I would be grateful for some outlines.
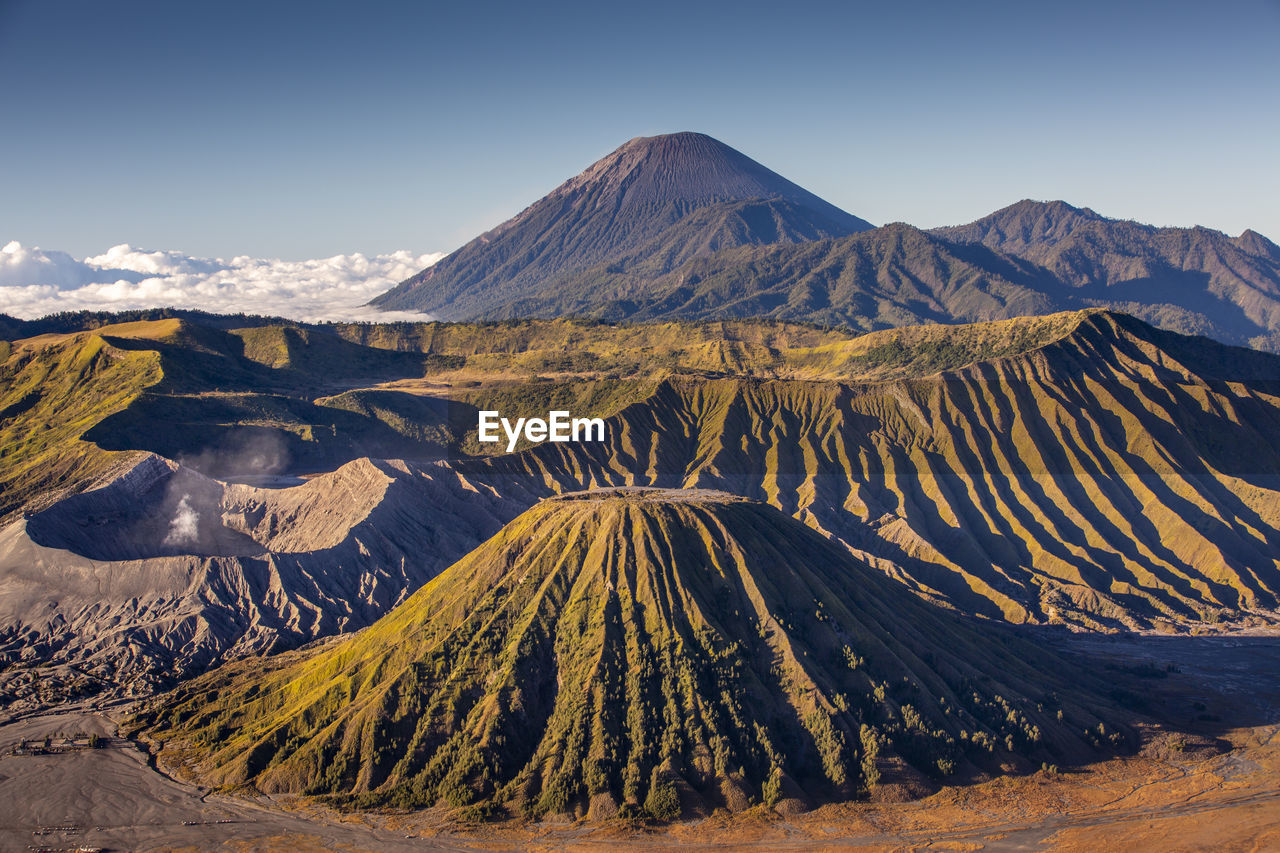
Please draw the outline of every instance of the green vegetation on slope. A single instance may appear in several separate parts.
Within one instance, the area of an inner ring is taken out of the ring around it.
[[[1161,332],[1129,318],[1097,313],[1080,316],[1070,334],[1057,338],[1053,318],[1044,318],[1044,347],[955,369],[934,377],[871,382],[672,378],[642,404],[629,407],[609,421],[604,444],[548,445],[486,463],[496,481],[515,475],[559,489],[622,484],[717,488],[765,501],[878,558],[922,593],[948,601],[962,610],[1020,622],[1066,621],[1090,627],[1160,626],[1274,610],[1280,591],[1280,457],[1273,438],[1280,430],[1280,360],[1275,356]],[[920,329],[925,346],[910,362],[928,361],[930,343],[945,340],[948,348],[984,349],[982,330],[1017,330],[1022,321],[987,326]],[[857,338],[858,353],[876,352],[907,329]]]
[[[194,761],[201,779],[220,785],[326,795],[355,806],[466,807],[473,813],[629,815],[669,819],[687,811],[847,799],[884,786],[920,794],[932,779],[1006,765],[1025,770],[1080,758],[1125,742],[1116,727],[1083,706],[1094,703],[1090,676],[991,626],[985,631],[922,602],[820,535],[768,507],[725,495],[640,491],[573,494],[535,506],[369,629],[346,641],[272,662],[233,664],[176,690],[144,717],[175,761]]]
[[[1070,333],[1097,309],[1035,317],[953,326],[920,326],[858,336],[834,329],[769,320],[740,320],[691,323],[663,322],[618,324],[585,320],[518,320],[479,323],[367,324],[334,326],[335,333],[361,345],[423,354],[440,359],[431,376],[444,380],[573,376],[606,379],[660,379],[673,373],[811,379],[867,380],[930,375],[940,370],[1033,350]]]
[[[48,451],[33,459],[14,450],[3,470],[22,470],[27,486],[13,488],[3,516],[53,483],[68,485],[66,468],[94,448],[157,452],[217,476],[244,474],[246,460],[271,459],[260,472],[327,470],[360,456],[423,458],[496,451],[475,441],[476,409],[498,409],[511,418],[538,416],[555,407],[594,417],[609,417],[651,396],[660,382],[671,375],[878,378],[927,374],[946,367],[1034,347],[1070,331],[1078,315],[958,328],[912,329],[853,339],[839,332],[767,321],[618,326],[578,321],[525,321],[484,324],[341,325],[330,332],[301,327],[270,325],[227,331],[176,318],[98,325],[95,335],[123,359],[154,361],[158,374],[144,383],[97,387],[96,372],[86,376],[42,356],[25,379],[17,380],[18,360],[7,358],[6,406],[14,405],[51,371],[70,388],[84,388],[76,434],[47,433],[37,439]],[[86,338],[52,334],[14,345],[17,353]],[[7,428],[20,432],[36,422],[36,412],[23,421],[6,419]],[[83,436],[90,442],[68,453],[58,448]]]
[[[0,366],[0,520],[23,509],[34,510],[85,486],[127,459],[106,451],[145,450],[184,460],[213,474],[233,472],[248,462],[267,474],[286,466],[328,468],[360,456],[443,455],[445,445],[433,443],[434,435],[401,433],[371,413],[312,403],[317,392],[351,384],[423,374],[423,356],[354,345],[332,334],[294,328],[262,327],[232,333],[173,318],[95,325],[94,331],[43,335],[4,344]]]
[[[853,337],[831,330],[766,321],[614,325],[570,320],[334,327],[339,337],[313,329],[233,333],[175,320],[104,327],[98,334],[121,359],[156,359],[163,376],[102,407],[118,391],[67,361],[48,378],[4,384],[6,447],[38,441],[40,453],[9,451],[0,463],[11,512],[48,489],[83,486],[111,457],[69,477],[96,448],[155,451],[217,476],[278,472],[310,474],[362,456],[448,460],[502,496],[531,497],[594,486],[627,484],[721,488],[772,504],[879,561],[923,594],[996,619],[1103,626],[1181,627],[1191,620],[1265,619],[1280,595],[1280,461],[1273,438],[1280,430],[1280,364],[1275,357],[1155,330],[1130,318],[1093,311],[967,325],[911,327]],[[504,449],[474,441],[477,408],[517,417],[539,416],[553,408],[610,419],[604,444],[543,446],[482,461],[464,457]],[[20,410],[33,386],[46,382],[85,397],[75,431],[30,435]],[[15,343],[10,369],[20,353],[67,337]],[[333,353],[350,362],[337,382]]]
[[[253,362],[277,370],[295,374],[302,378],[329,383],[356,381],[384,381],[391,378],[419,375],[431,365],[420,357],[368,347],[354,345],[328,332],[308,329],[294,325],[272,325],[232,330],[229,335],[240,342],[238,355]]]
[[[45,506],[69,491],[78,490],[111,469],[118,459],[80,438],[89,428],[132,403],[144,390],[162,380],[162,369],[155,353],[119,350],[98,334],[82,333],[72,336],[27,340],[4,348],[5,359],[0,364],[0,520],[23,506]]]

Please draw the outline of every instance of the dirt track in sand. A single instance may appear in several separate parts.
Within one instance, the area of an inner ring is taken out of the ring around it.
[[[108,715],[88,709],[70,709],[0,725],[0,851],[71,850],[83,845],[135,851],[350,850],[544,849],[715,848],[1040,851],[1092,851],[1102,849],[1150,851],[1280,849],[1280,638],[1080,638],[1064,641],[1067,650],[1087,655],[1101,666],[1174,665],[1181,672],[1137,682],[1164,716],[1189,734],[1157,733],[1139,755],[1054,774],[1043,773],[951,788],[912,804],[842,804],[787,818],[760,812],[682,823],[652,832],[619,825],[508,825],[461,828],[430,812],[404,816],[340,815],[304,805],[210,795],[158,773],[134,745],[108,738],[104,748],[45,755],[7,755],[17,742],[76,731],[111,736],[115,726]]]
[[[81,845],[131,851],[188,849],[211,850],[259,849],[274,843],[282,850],[376,849],[389,850],[457,849],[456,845],[406,842],[383,831],[324,824],[252,801],[206,795],[196,788],[172,780],[149,766],[148,756],[130,742],[111,737],[116,727],[108,716],[88,709],[70,709],[0,725],[0,851],[28,851],[32,849],[72,850]],[[83,748],[54,754],[20,755],[9,754],[22,740],[39,742],[50,735],[56,748],[61,734],[80,732],[104,735],[106,745],[96,749]]]

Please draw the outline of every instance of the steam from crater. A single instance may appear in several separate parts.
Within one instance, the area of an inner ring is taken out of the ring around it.
[[[190,494],[184,494],[177,507],[176,513],[170,523],[170,529],[164,541],[165,545],[181,545],[190,544],[196,541],[198,534],[199,513],[190,506]]]

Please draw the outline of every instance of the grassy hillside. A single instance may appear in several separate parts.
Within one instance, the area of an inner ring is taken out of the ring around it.
[[[374,415],[311,402],[323,390],[380,379],[422,375],[424,357],[353,345],[333,335],[295,328],[262,327],[230,332],[171,318],[98,325],[92,332],[51,333],[4,343],[0,365],[0,519],[46,505],[67,492],[81,489],[128,458],[105,451],[147,450],[185,461],[214,473],[227,473],[246,458],[252,463],[265,446],[279,462],[266,464],[267,469],[297,466],[326,469],[358,456],[442,455],[444,447],[423,434],[404,435]]]
[[[513,378],[572,376],[608,379],[662,378],[673,373],[815,379],[874,379],[927,375],[978,361],[1029,351],[1067,334],[1094,310],[953,326],[920,326],[863,335],[817,326],[765,320],[714,321],[697,323],[665,322],[622,324],[583,320],[518,320],[480,323],[366,324],[335,325],[334,331],[346,339],[365,346],[422,354],[435,359],[431,375],[445,380],[502,376]]]
[[[673,378],[610,421],[605,444],[549,445],[487,463],[496,481],[514,476],[560,489],[626,484],[719,488],[769,503],[875,557],[921,592],[972,612],[1015,621],[1069,621],[1091,626],[1153,625],[1233,618],[1243,611],[1273,610],[1280,595],[1280,457],[1273,442],[1280,429],[1280,361],[1277,357],[1166,333],[1127,318],[1095,313],[1077,316],[1068,335],[1051,323],[1024,332],[1044,346],[924,377],[870,381]],[[888,364],[929,365],[942,352],[947,363],[968,361],[968,352],[1002,347],[1024,327],[1014,325],[923,329],[915,342],[901,330],[850,343],[859,353],[892,351]],[[1001,339],[981,336],[1003,329]]]
[[[162,381],[163,373],[157,354],[119,349],[99,334],[84,333],[68,336],[50,336],[2,345],[0,368],[0,520],[25,505],[45,506],[67,492],[84,487],[122,461],[80,437],[95,424],[132,404],[145,389]]]
[[[573,494],[536,505],[372,627],[347,641],[271,663],[232,665],[176,690],[146,716],[168,759],[216,785],[327,795],[351,805],[454,806],[479,814],[676,816],[787,800],[808,805],[887,789],[919,793],[946,776],[1064,762],[1125,743],[1115,725],[1096,716],[1091,677],[1005,633],[984,631],[922,602],[823,537],[769,507],[714,493],[640,491]]]
[[[1155,330],[1131,319],[1096,310],[968,325],[897,328],[856,337],[820,328],[765,321],[615,325],[571,320],[335,327],[335,333],[269,326],[234,333],[175,320],[111,326],[90,334],[15,342],[4,393],[9,514],[33,498],[84,485],[110,462],[99,450],[152,450],[217,476],[269,473],[313,474],[362,456],[448,460],[498,495],[520,499],[596,486],[625,484],[716,487],[769,503],[844,542],[923,594],[971,612],[1018,622],[1063,621],[1093,627],[1160,626],[1266,617],[1280,594],[1280,463],[1273,437],[1280,432],[1280,365],[1275,357]],[[496,409],[513,418],[540,415],[553,408],[610,419],[605,444],[545,445],[511,456],[474,440],[477,409]],[[114,354],[86,373],[70,351],[100,345]],[[133,368],[125,381],[105,381],[125,364],[155,364],[155,376]],[[58,432],[30,426],[74,414]],[[466,459],[472,453],[498,454],[489,461]]]
[[[660,382],[673,375],[865,378],[917,375],[1036,345],[1066,331],[1074,320],[1067,317],[949,330],[908,330],[858,340],[828,329],[764,322],[616,326],[569,321],[336,327],[333,333],[305,327],[267,325],[227,331],[177,318],[99,325],[94,333],[50,334],[12,344],[13,358],[5,358],[4,407],[16,407],[0,422],[15,435],[0,474],[14,483],[1,517],[51,487],[81,483],[105,469],[107,455],[75,475],[82,461],[100,449],[153,451],[217,475],[240,474],[246,460],[271,457],[263,473],[328,470],[359,456],[430,458],[497,451],[474,440],[475,411],[495,408],[512,417],[535,416],[557,407],[607,418],[652,395]],[[84,372],[67,352],[81,346],[106,347],[112,370]],[[49,414],[38,407],[19,420],[16,415],[39,400],[78,416],[64,431],[41,432]],[[153,364],[155,375],[124,376],[118,364]],[[51,384],[51,388],[30,397],[34,387]]]

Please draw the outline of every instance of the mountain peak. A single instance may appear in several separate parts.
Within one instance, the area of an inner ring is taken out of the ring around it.
[[[1041,245],[1052,245],[1066,238],[1082,226],[1113,221],[1086,207],[1078,208],[1061,200],[1043,201],[1024,199],[968,224],[933,229],[932,233],[953,241],[965,243],[981,243],[1007,251],[1010,246]]]
[[[1075,216],[1082,218],[1099,220],[1106,219],[1090,208],[1086,207],[1077,207],[1060,199],[1046,201],[1031,199],[1023,199],[1015,203],[993,213],[987,218],[994,218],[1012,214],[1025,215],[1029,214],[1036,215]]]
[[[563,814],[607,818],[623,809],[661,819],[792,799],[798,804],[840,800],[885,784],[920,794],[932,787],[927,777],[1011,762],[1026,768],[1055,756],[1093,753],[1078,734],[1099,721],[1075,702],[1038,706],[1047,689],[1088,696],[1088,686],[1060,675],[1069,665],[1011,636],[996,639],[886,578],[825,537],[770,506],[701,490],[611,489],[547,500],[528,510],[365,632],[265,673],[260,667],[218,672],[175,693],[166,741],[193,745],[203,778],[221,784],[251,783],[261,790],[322,793],[370,805],[482,804],[538,817]],[[699,709],[693,717],[672,716],[679,707]]]
[[[1280,247],[1266,237],[1251,229],[1247,229],[1236,238],[1232,242],[1241,249],[1251,254],[1258,255],[1280,260]]]
[[[1062,200],[1053,200],[1045,201],[1029,199],[1024,199],[996,211],[976,221],[973,225],[982,224],[996,225],[1062,223],[1079,224],[1083,222],[1104,222],[1109,220],[1088,207],[1077,207]]]
[[[781,198],[818,208],[834,219],[855,219],[728,145],[705,134],[687,131],[655,136],[633,138],[558,188],[552,195],[572,193],[587,187],[625,208],[673,202],[692,204],[772,198]]]
[[[729,146],[703,133],[681,133],[633,138],[510,219],[370,303],[381,308],[431,311],[446,319],[508,316],[513,312],[534,310],[552,294],[561,294],[569,289],[594,291],[616,271],[644,262],[661,274],[681,260],[739,246],[805,242],[867,230],[873,226],[827,202]]]
[[[677,131],[671,133],[634,137],[619,148],[634,146],[673,145],[703,144],[708,143],[728,148],[728,146],[707,134],[696,131]]]
[[[733,151],[731,147],[704,133],[693,131],[679,131],[673,133],[634,137],[615,150],[655,150],[685,152],[694,154],[711,149],[718,149]]]

